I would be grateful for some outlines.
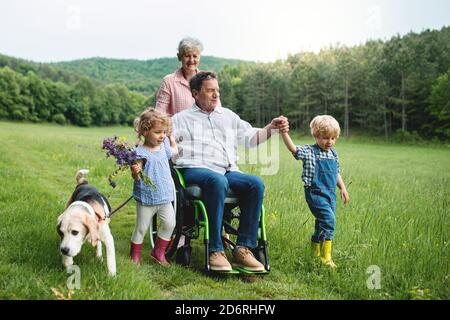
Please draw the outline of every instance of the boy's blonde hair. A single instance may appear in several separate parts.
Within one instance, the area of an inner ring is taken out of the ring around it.
[[[149,107],[141,113],[139,117],[134,120],[134,128],[137,134],[138,140],[145,136],[145,133],[158,123],[162,123],[164,127],[169,127],[169,116],[157,110],[153,107]]]
[[[330,136],[338,138],[340,135],[340,128],[339,124],[335,118],[331,116],[327,115],[321,115],[316,117],[310,122],[311,133],[314,137],[323,136]]]

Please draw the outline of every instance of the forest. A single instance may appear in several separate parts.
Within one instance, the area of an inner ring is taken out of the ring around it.
[[[317,114],[332,114],[341,124],[343,136],[349,136],[354,132],[383,137],[387,140],[394,138],[402,140],[436,139],[440,141],[450,141],[450,27],[444,27],[440,30],[425,30],[420,33],[411,32],[403,36],[397,35],[388,40],[370,40],[358,46],[348,47],[338,44],[322,49],[319,53],[302,52],[272,63],[251,62],[203,56],[201,66],[202,70],[214,70],[218,72],[222,104],[234,110],[244,119],[258,127],[264,126],[273,117],[282,114],[289,117],[292,129],[306,131],[310,120]],[[96,58],[57,63],[38,63],[0,55],[0,119],[36,122],[52,122],[82,126],[129,125],[137,114],[146,106],[153,105],[159,82],[164,75],[173,72],[178,66],[177,58],[166,58],[143,61]]]

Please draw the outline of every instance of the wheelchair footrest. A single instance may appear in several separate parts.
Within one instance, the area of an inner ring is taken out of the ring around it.
[[[270,272],[266,270],[262,271],[253,271],[247,270],[243,268],[233,266],[231,271],[220,271],[212,270],[208,271],[211,273],[220,274],[227,274],[236,275],[240,274],[253,275],[262,275],[269,274]]]
[[[229,271],[224,271],[210,270],[209,273],[220,274],[239,274],[241,273],[237,270],[233,269]]]
[[[238,267],[233,266],[233,270],[235,270],[241,274],[249,274],[260,275],[267,274],[270,272],[266,270],[260,271],[251,271],[244,268]]]

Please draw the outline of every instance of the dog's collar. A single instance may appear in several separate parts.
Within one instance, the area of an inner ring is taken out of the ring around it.
[[[87,203],[83,201],[76,201],[72,203],[71,203],[69,207],[69,208],[75,206],[84,206],[82,207],[86,208],[90,215],[92,215],[94,217],[96,216],[95,212],[92,206]]]

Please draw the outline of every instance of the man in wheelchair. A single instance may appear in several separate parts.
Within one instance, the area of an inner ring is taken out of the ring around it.
[[[218,105],[220,96],[217,76],[211,72],[199,72],[190,81],[190,88],[196,103],[190,108],[173,115],[173,132],[180,152],[174,162],[183,174],[186,185],[198,185],[202,191],[202,199],[208,212],[209,230],[209,262],[211,271],[231,271],[232,267],[225,254],[222,239],[222,224],[225,200],[230,187],[238,199],[241,212],[240,217],[237,239],[232,262],[234,266],[255,272],[264,271],[264,266],[254,256],[251,249],[255,248],[258,235],[258,228],[264,193],[264,183],[260,177],[240,172],[237,165],[237,149],[239,144],[248,147],[254,147],[270,138],[275,130],[288,131],[289,125],[286,117],[281,116],[272,120],[265,128],[260,129],[254,128],[231,110]]]

